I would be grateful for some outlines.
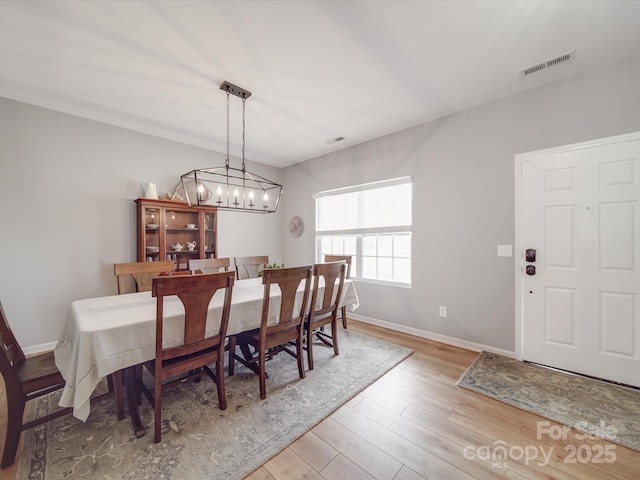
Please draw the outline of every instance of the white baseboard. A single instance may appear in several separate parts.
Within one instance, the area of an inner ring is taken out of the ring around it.
[[[508,351],[490,346],[464,340],[406,326],[352,313],[348,313],[348,317],[365,323],[378,326],[392,330],[435,341],[478,352],[485,351],[505,356],[511,358],[516,358],[515,352]]]
[[[25,356],[28,356],[43,353],[54,350],[55,346],[56,346],[57,342],[50,342],[48,343],[25,347],[23,349]]]
[[[385,321],[349,312],[348,317],[369,324],[378,326],[392,330],[435,341],[478,352],[485,351],[505,356],[511,358],[516,358],[515,352],[508,351],[490,346],[468,341],[431,332]],[[53,350],[58,342],[50,342],[44,344],[36,345],[23,348],[25,355],[31,355]]]

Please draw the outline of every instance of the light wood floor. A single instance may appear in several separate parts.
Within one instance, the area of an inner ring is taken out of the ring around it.
[[[548,433],[538,434],[538,421],[548,428],[558,425],[537,416],[455,386],[457,380],[476,357],[478,353],[351,321],[348,328],[412,348],[415,353],[333,414],[249,476],[247,480],[329,479],[345,480],[494,479],[550,479],[637,480],[640,476],[640,453],[597,439],[582,439],[576,431],[570,430],[563,439],[553,440]],[[6,406],[2,389],[0,395],[0,431],[4,430],[6,422]],[[15,467],[0,471],[0,480],[15,479]],[[497,454],[506,451],[506,458]]]

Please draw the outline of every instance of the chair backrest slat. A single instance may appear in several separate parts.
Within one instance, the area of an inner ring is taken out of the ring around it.
[[[258,275],[261,267],[265,268],[269,264],[269,260],[268,256],[251,256],[247,257],[234,257],[234,262],[236,271],[237,279],[256,278]]]
[[[169,273],[174,271],[174,261],[160,261],[158,262],[138,262],[114,264],[114,274],[117,278],[118,294],[128,293],[126,288],[127,284],[127,279],[129,276],[134,278],[136,286],[135,292],[151,291],[152,279],[162,273]]]
[[[230,265],[230,258],[226,257],[224,258],[193,259],[189,259],[189,270],[193,271],[200,270],[203,274],[218,273],[222,268],[224,272],[229,271]]]
[[[186,276],[175,276],[157,277],[153,279],[152,288],[152,296],[157,298],[156,331],[156,358],[168,359],[188,355],[217,344],[223,344],[226,334],[231,301],[232,289],[234,282],[234,272],[222,272],[213,274]],[[185,314],[184,329],[184,341],[182,345],[164,349],[162,344],[164,315],[164,297],[176,295],[183,304]],[[205,339],[208,310],[211,299],[219,289],[225,289],[225,295],[219,330],[212,336]]]
[[[311,282],[311,265],[307,266],[278,269],[267,269],[263,271],[264,296],[263,300],[262,323],[261,333],[267,330],[274,331],[291,328],[293,326],[302,324],[308,305]],[[281,291],[280,305],[280,309],[278,313],[278,324],[267,327],[269,316],[269,309],[271,298],[271,289],[273,285],[277,285]],[[299,285],[304,282],[303,298],[300,307],[300,311],[294,312],[295,301]]]
[[[351,278],[351,273],[352,255],[330,255],[328,254],[324,256],[324,262],[330,262],[343,261],[346,263],[347,267],[345,278]]]
[[[346,264],[344,260],[336,262],[314,264],[313,269],[314,283],[311,301],[311,316],[323,315],[332,312],[337,311],[341,297],[346,273]],[[318,296],[320,281],[323,277],[324,289],[321,302],[319,302]]]

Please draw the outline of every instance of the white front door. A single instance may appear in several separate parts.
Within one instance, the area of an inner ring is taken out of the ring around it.
[[[632,135],[560,149],[516,156],[516,166],[521,172],[521,201],[519,211],[519,246],[522,252],[521,270],[517,276],[522,314],[520,349],[524,360],[640,387],[640,135]],[[526,249],[535,249],[535,261],[526,261]],[[535,267],[535,274],[527,274],[527,267]]]

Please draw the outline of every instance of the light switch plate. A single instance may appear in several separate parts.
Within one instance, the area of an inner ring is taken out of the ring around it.
[[[512,257],[512,245],[498,245],[497,248],[497,253],[498,257]]]

